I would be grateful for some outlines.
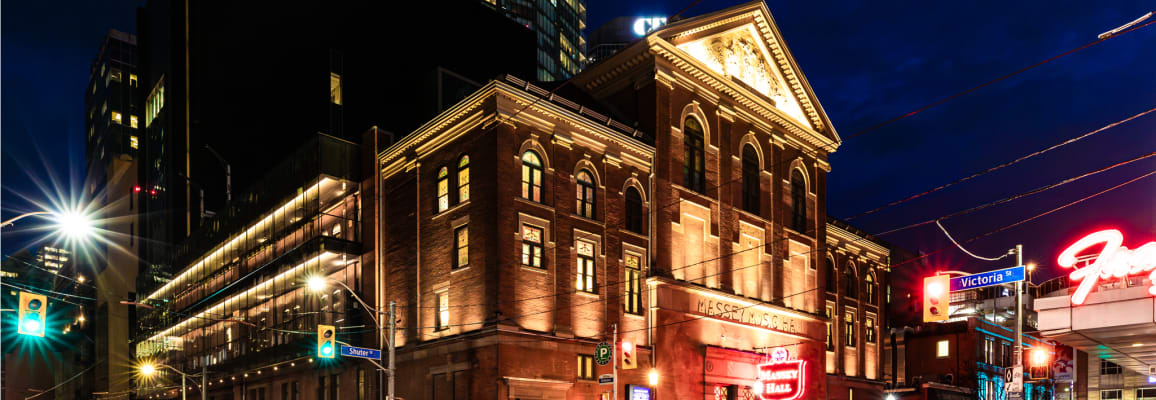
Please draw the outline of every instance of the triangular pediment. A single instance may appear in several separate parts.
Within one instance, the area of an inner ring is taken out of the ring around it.
[[[803,129],[821,135],[820,141],[837,144],[840,140],[806,80],[782,39],[779,30],[762,0],[675,22],[649,34],[652,49],[657,44],[653,41],[665,42],[659,48],[669,45],[678,51],[681,56],[694,61],[686,63],[692,67],[709,71],[710,80],[734,87],[736,91],[754,93],[771,104],[774,109],[788,120]]]

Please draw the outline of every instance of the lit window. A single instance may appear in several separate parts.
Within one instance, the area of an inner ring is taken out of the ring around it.
[[[130,115],[130,124],[131,128],[135,128],[134,129],[139,127],[139,123],[138,116],[134,115]]]
[[[876,343],[875,330],[875,317],[866,317],[864,322],[865,324],[865,331],[864,336],[867,343]]]
[[[122,115],[121,113],[116,111],[112,111],[111,114],[112,121],[118,124],[122,124]]]
[[[995,343],[994,339],[990,338],[985,338],[984,343],[984,362],[990,364],[994,365],[995,357]]]
[[[542,196],[542,164],[538,155],[532,151],[526,151],[522,157],[522,179],[521,192],[522,198],[537,202],[541,202]]]
[[[342,105],[342,78],[340,74],[335,73],[331,72],[330,81],[330,97],[331,103],[338,105]]]
[[[684,122],[683,132],[684,140],[684,187],[701,193],[705,192],[705,187],[704,172],[705,168],[704,151],[704,131],[698,120],[692,117],[688,117]]]
[[[941,340],[937,342],[937,358],[945,358],[949,356],[949,340]]]
[[[112,68],[109,75],[109,80],[116,82],[121,82],[122,80],[122,73],[119,69],[115,68]]]
[[[577,241],[577,260],[576,289],[582,291],[592,293],[596,292],[595,283],[595,259],[594,261],[595,246],[593,243],[585,241]]]
[[[844,321],[844,328],[846,336],[845,347],[855,348],[857,343],[856,339],[855,318],[854,310],[849,311],[845,312]]]
[[[741,172],[742,184],[742,205],[743,209],[757,215],[760,211],[760,205],[761,191],[759,179],[759,173],[760,169],[758,155],[754,147],[748,144],[744,148],[742,152],[742,168]]]
[[[437,211],[440,212],[447,210],[449,206],[449,181],[448,168],[443,166],[440,169],[437,176]]]
[[[643,233],[643,203],[642,198],[638,190],[633,187],[627,187],[625,197],[625,228],[636,233]]]
[[[138,78],[136,74],[129,74],[129,78],[130,86],[133,87],[137,87],[138,83]]]
[[[139,147],[139,140],[137,136],[130,136],[130,147],[133,149],[138,149]]]
[[[791,199],[792,203],[791,208],[791,228],[797,232],[806,232],[806,220],[807,216],[806,203],[806,183],[801,171],[797,169],[792,171],[790,179],[791,189]]]
[[[876,292],[874,274],[869,272],[865,278],[865,287],[864,285],[865,301],[869,304],[875,304],[877,300],[876,299]]]
[[[522,225],[522,264],[528,266],[539,268],[543,268],[542,255],[543,257],[543,238],[542,240],[543,229],[529,225]]]
[[[153,120],[157,117],[164,106],[165,99],[164,82],[162,78],[151,91],[146,100],[146,107],[145,124],[146,128],[152,124]]]
[[[595,218],[594,212],[595,198],[595,186],[590,173],[585,170],[580,170],[576,177],[577,183],[576,194],[577,192],[577,202],[576,206],[579,215],[591,219]]]
[[[469,193],[470,175],[469,164],[470,160],[468,155],[464,155],[459,159],[458,166],[457,184],[458,188],[458,203],[469,200]]]
[[[594,379],[593,355],[585,355],[579,354],[577,357],[577,379],[592,380]]]
[[[624,258],[625,267],[625,276],[624,311],[631,314],[642,315],[641,298],[641,256],[627,253]]]
[[[448,295],[448,291],[444,291],[436,294],[437,298],[438,309],[436,325],[438,331],[445,330],[449,328],[450,309]]]
[[[455,268],[460,268],[468,265],[468,229],[466,225],[455,229]]]

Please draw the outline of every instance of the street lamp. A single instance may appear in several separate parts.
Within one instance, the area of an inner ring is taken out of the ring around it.
[[[200,374],[187,374],[171,366],[163,364],[154,364],[150,362],[146,362],[138,367],[139,372],[142,376],[151,377],[156,374],[158,368],[166,368],[181,375],[181,388],[182,400],[187,400],[187,378],[191,376],[195,377],[199,376],[201,380],[200,388],[202,400],[207,399],[206,384],[206,374],[203,370]]]

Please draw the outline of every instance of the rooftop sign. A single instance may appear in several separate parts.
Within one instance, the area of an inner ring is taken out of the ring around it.
[[[638,36],[643,36],[652,31],[666,24],[668,18],[662,17],[641,17],[636,19],[633,24],[633,32]]]
[[[1156,296],[1156,242],[1149,242],[1133,250],[1123,246],[1123,235],[1120,231],[1112,229],[1092,233],[1077,241],[1061,253],[1057,262],[1063,268],[1076,268],[1077,256],[1088,249],[1103,244],[1103,248],[1091,263],[1082,268],[1075,269],[1069,276],[1072,282],[1081,282],[1071,297],[1071,304],[1082,305],[1086,300],[1088,295],[1098,284],[1101,279],[1123,278],[1147,274],[1151,285],[1148,290],[1149,294]]]

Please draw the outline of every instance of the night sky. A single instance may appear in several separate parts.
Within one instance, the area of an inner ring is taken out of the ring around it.
[[[789,47],[839,133],[845,138],[874,125],[1096,39],[1096,35],[1126,23],[1155,8],[1151,1],[1077,2],[870,2],[794,2],[768,3]],[[828,185],[828,214],[844,218],[932,188],[1156,107],[1156,26],[1150,26],[1091,47],[846,142],[830,157],[833,166]],[[78,183],[83,161],[83,96],[90,63],[109,27],[133,32],[136,1],[82,2],[4,2],[0,32],[3,171],[3,218],[32,209],[16,193],[45,197],[36,182]],[[1156,112],[1034,159],[878,213],[849,221],[868,232],[880,232],[985,203],[1156,151],[1156,117]],[[1091,231],[1111,227],[1123,230],[1126,246],[1133,248],[1156,239],[1156,180],[1153,176],[1013,229],[978,240],[967,247],[982,256],[996,256],[1018,243],[1025,244],[1026,258],[1043,266],[1035,281],[1063,273],[1053,261],[1064,247]],[[957,239],[967,239],[1156,170],[1156,156],[998,207],[943,221]],[[687,1],[643,1],[589,0],[587,33],[613,17],[668,15],[688,5]],[[931,251],[951,245],[933,224],[882,237],[912,251]],[[980,270],[1012,263],[978,261],[952,249],[930,257],[932,267],[943,270]],[[690,17],[735,5],[735,1],[706,0],[683,14]],[[2,251],[8,255],[28,244],[30,236],[5,232]]]

